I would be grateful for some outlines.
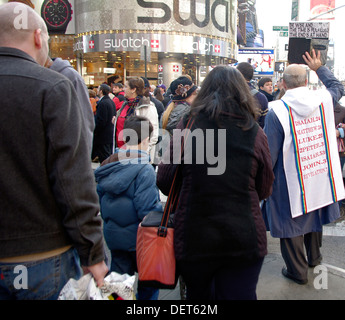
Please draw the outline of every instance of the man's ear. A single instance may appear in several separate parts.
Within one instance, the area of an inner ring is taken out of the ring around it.
[[[42,47],[42,30],[40,29],[36,29],[34,32],[34,38],[35,46],[39,49],[43,48]]]
[[[284,89],[287,90],[287,87],[285,82],[283,79],[282,84]]]

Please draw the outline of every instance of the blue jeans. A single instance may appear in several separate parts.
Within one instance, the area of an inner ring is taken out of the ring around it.
[[[70,278],[79,279],[83,273],[80,264],[79,257],[75,249],[71,249],[60,255],[55,256],[51,258],[31,262],[13,263],[0,263],[0,300],[57,300],[60,292]]]

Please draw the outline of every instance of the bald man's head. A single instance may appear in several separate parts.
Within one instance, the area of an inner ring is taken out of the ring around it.
[[[295,64],[292,64],[287,67],[284,73],[283,78],[284,84],[285,82],[286,89],[292,89],[300,87],[306,86],[307,82],[307,74],[306,70],[303,66]]]
[[[23,50],[34,58],[39,64],[44,65],[48,52],[48,33],[46,25],[40,15],[27,5],[17,2],[10,2],[12,3],[7,3],[0,6],[0,46],[17,48]]]

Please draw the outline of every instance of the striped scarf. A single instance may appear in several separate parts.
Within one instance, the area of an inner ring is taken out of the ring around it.
[[[127,104],[129,107],[126,114],[126,118],[127,118],[133,114],[136,108],[139,104],[139,102],[142,98],[143,97],[138,95],[136,98],[128,99]]]

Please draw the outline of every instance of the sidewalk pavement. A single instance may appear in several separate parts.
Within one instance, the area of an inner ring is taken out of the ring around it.
[[[300,285],[284,277],[281,272],[283,266],[285,265],[281,254],[277,252],[270,252],[270,244],[268,247],[269,252],[265,259],[260,275],[257,290],[257,296],[258,300],[345,300],[345,270],[336,268],[322,263],[321,267],[309,268],[308,277],[308,283],[305,285]],[[173,290],[160,290],[159,300],[180,300],[179,285]],[[269,243],[279,241],[279,239],[270,238]]]

